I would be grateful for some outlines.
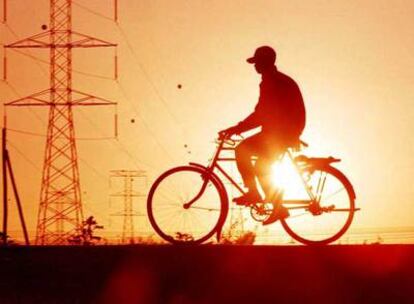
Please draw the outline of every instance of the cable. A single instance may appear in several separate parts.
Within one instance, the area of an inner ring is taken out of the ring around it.
[[[7,140],[7,145],[9,146],[19,154],[25,160],[33,167],[40,172],[42,172],[42,170],[35,162],[30,159],[21,151],[9,140]],[[90,169],[99,177],[106,181],[107,183],[107,177],[102,174],[95,168],[91,165],[84,159],[80,157],[78,157],[79,160]],[[85,208],[90,214],[91,212],[89,211],[94,211],[91,213],[96,214],[100,214],[100,217],[104,218],[103,213],[99,212],[97,212],[91,208],[83,204],[83,208]]]
[[[79,160],[93,171],[94,171],[95,174],[105,180],[106,183],[107,181],[108,177],[99,172],[96,168],[91,165],[84,159],[80,157],[78,157]]]
[[[124,31],[120,28],[119,28],[130,49],[130,50],[135,57],[147,79],[150,83],[159,98],[166,108],[172,118],[176,121],[177,120],[151,79],[145,69],[139,61]],[[139,113],[135,107],[133,107],[135,112],[141,120],[144,126],[154,139],[157,145],[159,145],[162,150],[166,155],[172,159],[171,155],[168,152],[161,144],[155,135],[151,130],[143,118]],[[46,73],[39,63],[50,65],[50,62],[47,61],[17,49],[12,48],[12,50],[18,53],[28,57],[32,59],[36,62],[43,73]],[[116,141],[119,148],[135,163],[139,166],[135,158],[120,141]],[[101,14],[97,13],[83,5],[76,2],[72,2],[77,6],[95,15],[103,18],[112,21],[112,19],[108,17]],[[73,69],[70,71],[83,75],[103,79],[108,79],[112,80],[112,78],[95,74],[87,73]],[[10,131],[23,134],[35,136],[40,136],[44,137],[45,135],[27,131],[21,130],[9,129]],[[114,139],[111,137],[104,137],[100,138],[76,138],[79,140],[99,140]],[[8,25],[7,27],[14,36],[18,38],[18,36]],[[43,121],[39,116],[35,114],[38,119],[43,122]],[[120,85],[123,94],[126,95],[122,87]],[[145,164],[147,167],[153,167],[149,165]],[[18,92],[14,90],[16,94]],[[14,89],[11,85],[9,86]]]
[[[23,130],[12,129],[10,128],[6,128],[7,131],[10,131],[16,133],[33,136],[42,137],[47,137],[47,135]],[[112,140],[116,138],[114,137],[76,137],[73,139],[78,140]],[[55,137],[58,138],[64,138],[62,137]]]
[[[75,69],[71,68],[70,71],[78,74],[86,76],[101,79],[114,81],[113,77],[105,76],[100,75],[91,73],[85,72]],[[39,62],[50,66],[50,62],[39,58],[35,56],[14,48],[11,48],[11,50],[15,52],[30,58],[37,62]]]
[[[27,107],[27,108],[36,118],[38,120],[45,126],[46,126],[46,124],[42,118],[30,107]],[[10,87],[10,88],[15,94],[18,98],[22,98],[21,94],[19,94],[19,93],[14,86],[13,86],[8,82],[6,82],[6,85]]]
[[[42,169],[35,164],[35,163],[25,156],[25,154],[18,149],[10,140],[7,140],[7,143],[12,147],[27,161],[31,163],[36,169],[40,170]],[[106,180],[108,179],[103,175],[96,170],[98,169],[96,169],[85,160],[83,158],[79,157],[77,158],[80,160],[91,169],[98,175],[102,177]],[[9,129],[6,130],[30,135],[34,136],[38,136],[45,137],[45,135],[41,134],[31,133],[33,132],[27,132]]]
[[[138,65],[138,66],[148,82],[154,91],[156,95],[163,105],[176,124],[179,124],[179,120],[177,118],[173,113],[168,105],[166,101],[162,96],[160,92],[155,84],[149,75],[142,63],[138,60],[138,56],[132,46],[126,34],[122,28],[117,23],[117,28],[118,28],[125,41],[127,46],[134,58]]]
[[[26,51],[26,52],[19,50],[15,48],[10,48],[11,50],[34,60],[41,71],[44,75],[48,77],[49,76],[47,73],[39,63],[42,63],[50,66],[50,62],[46,60],[41,59],[31,54],[29,50]],[[113,80],[113,77],[104,76],[96,74],[85,72],[78,70],[72,68],[71,70],[72,72],[86,76],[102,79],[109,80]],[[20,40],[20,38],[17,34],[11,27],[6,24],[7,29],[13,34],[16,39]]]
[[[140,166],[142,165],[146,166],[150,168],[154,168],[154,167],[140,160],[137,163],[137,158],[133,156],[123,144],[118,140],[113,140],[111,141],[110,141],[114,146],[117,145],[117,148],[121,150],[136,166],[138,168],[142,167]],[[97,130],[99,130],[99,127],[88,117],[82,113],[80,114]]]
[[[140,112],[136,107],[133,102],[131,102],[127,95],[127,94],[123,86],[117,81],[117,83],[121,92],[124,96],[125,99],[128,100],[138,118],[140,119],[143,125],[147,131],[151,136],[159,147],[165,154],[167,156],[172,160],[173,160],[173,158],[166,148],[163,146],[154,133],[149,127],[147,123],[140,113]]]
[[[72,1],[73,4],[86,11],[89,12],[89,13],[102,18],[110,21],[113,22],[114,20],[113,18],[106,16],[102,14],[98,13],[95,11],[81,4],[76,2],[77,1]]]
[[[20,40],[20,38],[14,30],[7,24],[5,24],[6,27],[9,31],[15,38],[15,39]],[[45,75],[44,76],[48,77],[47,71],[46,73],[43,68],[39,63],[40,62],[36,62],[36,64],[41,72]],[[31,56],[35,57],[33,55],[29,55],[27,56]],[[13,49],[11,50],[15,50],[17,49]],[[30,52],[29,50],[26,52]]]
[[[42,170],[36,163],[31,160],[22,152],[11,142],[8,139],[7,141],[7,145],[10,146],[21,156],[37,170],[42,171]]]
[[[7,130],[17,133],[34,136],[42,137],[46,137],[46,135],[22,130],[18,130],[9,128]],[[119,141],[115,141],[118,145],[121,150],[138,166],[136,167],[140,167],[140,166],[136,161],[134,157],[131,154]],[[114,137],[109,137],[91,138],[87,137],[89,138],[74,138],[77,140],[112,140],[116,138]],[[45,124],[43,120],[33,111],[31,107],[27,108],[35,115],[38,120]],[[17,91],[12,85],[7,82],[6,84],[14,91],[16,95],[20,96],[20,95]],[[96,128],[96,125],[87,117],[82,114],[81,115],[86,119]],[[148,164],[141,162],[145,166],[154,168],[154,167]]]
[[[7,131],[10,131],[16,133],[33,136],[42,137],[44,138],[48,136],[47,135],[23,130],[12,129],[10,128],[6,128]],[[111,140],[116,138],[114,137],[95,137],[97,138],[91,137],[76,137],[73,139],[78,140]],[[61,137],[55,137],[58,138],[63,138]]]
[[[177,124],[177,119],[169,108],[166,101],[161,95],[154,83],[151,79],[143,66],[139,61],[135,52],[124,31],[118,26],[119,30],[124,38],[130,50],[145,76],[152,87],[160,100],[167,110],[169,114],[174,120]],[[168,157],[172,160],[173,158],[169,152],[162,145],[155,135],[151,130],[146,122],[140,114],[132,102],[130,102],[137,116],[139,117],[147,131],[149,132],[154,139],[155,142]],[[18,53],[28,57],[34,60],[45,64],[50,65],[50,63],[37,57],[16,49],[11,49]],[[88,73],[72,69],[73,72],[83,75],[103,79],[108,80],[112,80],[112,78],[104,76]],[[121,84],[117,80],[117,83],[120,88],[123,95],[127,98],[125,90]],[[77,3],[75,4],[93,14],[94,12],[80,4]],[[96,13],[94,14],[101,17],[106,18],[105,16]],[[17,36],[12,30],[13,29],[9,28],[12,33]],[[86,138],[83,140],[93,140],[90,138]],[[38,134],[32,134],[30,135],[42,136]],[[28,134],[31,132],[26,132],[24,133]],[[101,138],[104,139],[111,139],[109,138]],[[24,131],[20,132],[23,133]]]
[[[169,114],[173,119],[175,123],[178,123],[179,121],[170,108],[157,87],[149,75],[144,66],[138,59],[138,57],[129,40],[125,32],[117,22],[116,24],[118,29],[121,35],[125,41],[127,46],[145,77],[157,96],[166,109]],[[113,19],[111,18],[96,12],[89,8],[76,2],[72,2],[77,6],[94,15],[108,20],[113,21]]]

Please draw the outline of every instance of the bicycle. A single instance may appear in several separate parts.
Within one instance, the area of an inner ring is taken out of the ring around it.
[[[207,166],[191,162],[187,165],[173,168],[163,173],[156,179],[151,188],[147,200],[147,208],[149,220],[156,233],[166,241],[175,244],[200,244],[208,240],[215,234],[218,242],[225,223],[229,208],[229,196],[222,179],[226,180],[241,194],[246,193],[241,187],[224,169],[220,162],[235,161],[234,157],[224,157],[221,152],[234,150],[237,140],[225,136],[216,141],[218,145],[213,157]],[[294,156],[307,144],[301,141],[297,148],[289,147],[285,153],[297,172],[305,194],[292,199],[282,198],[282,204],[290,211],[290,216],[280,221],[283,228],[293,239],[306,245],[328,244],[338,240],[347,230],[351,224],[355,211],[361,210],[355,207],[356,196],[352,185],[345,175],[331,164],[341,160],[332,157],[324,158],[316,158],[303,155]],[[262,222],[271,214],[273,207],[271,202],[262,201],[249,203],[250,214],[255,221]]]

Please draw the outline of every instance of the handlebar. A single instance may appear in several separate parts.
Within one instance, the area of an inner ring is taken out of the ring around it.
[[[223,142],[223,144],[229,145],[231,146],[235,146],[236,142],[236,141],[230,138],[221,138],[220,140],[220,137],[217,141],[218,143]]]
[[[242,135],[238,134],[234,134],[230,135],[225,133],[223,135],[219,135],[217,139],[216,138],[216,143],[221,143],[222,141],[224,145],[225,144],[232,146],[235,146],[237,142],[239,142],[245,138]],[[236,139],[235,137],[236,135]]]
[[[236,135],[241,138],[240,139],[232,138],[232,135],[227,133],[222,133],[220,132],[218,137],[215,141],[217,145],[217,148],[213,158],[212,158],[208,167],[210,168],[214,167],[216,163],[219,158],[220,152],[224,149],[231,149],[229,148],[224,146],[227,145],[233,147],[235,146],[237,142],[241,141],[244,138],[240,135]]]

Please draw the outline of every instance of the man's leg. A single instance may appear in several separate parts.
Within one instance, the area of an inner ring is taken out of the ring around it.
[[[241,175],[244,184],[248,190],[248,194],[260,197],[257,187],[255,177],[255,168],[252,162],[252,156],[257,155],[257,151],[260,145],[260,134],[257,134],[242,141],[235,149],[235,154],[237,167]]]
[[[262,223],[266,225],[270,224],[280,219],[288,217],[289,213],[287,209],[281,205],[282,190],[277,188],[272,182],[272,166],[283,154],[286,148],[281,143],[270,140],[263,140],[263,148],[258,156],[256,163],[256,173],[259,180],[261,186],[266,196],[266,201],[273,203],[273,211],[269,217]]]
[[[272,175],[272,171],[273,159],[270,159],[265,157],[261,157],[259,156],[256,162],[255,166],[257,177],[259,181],[259,183],[265,195],[266,202],[267,201],[271,201],[274,197],[276,193],[276,188],[274,184],[273,186]]]
[[[278,198],[279,194],[280,189],[279,189],[273,184],[272,175],[273,174],[272,169],[273,164],[278,160],[279,160],[283,153],[283,149],[274,148],[269,151],[262,151],[265,152],[261,155],[259,155],[255,165],[256,174],[258,178],[261,187],[266,196],[266,200],[271,201]]]

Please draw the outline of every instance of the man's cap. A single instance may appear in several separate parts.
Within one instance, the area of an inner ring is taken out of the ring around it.
[[[247,62],[252,64],[255,63],[259,62],[270,63],[274,63],[276,59],[276,53],[274,49],[268,46],[261,46],[255,50],[254,56],[247,59]]]

